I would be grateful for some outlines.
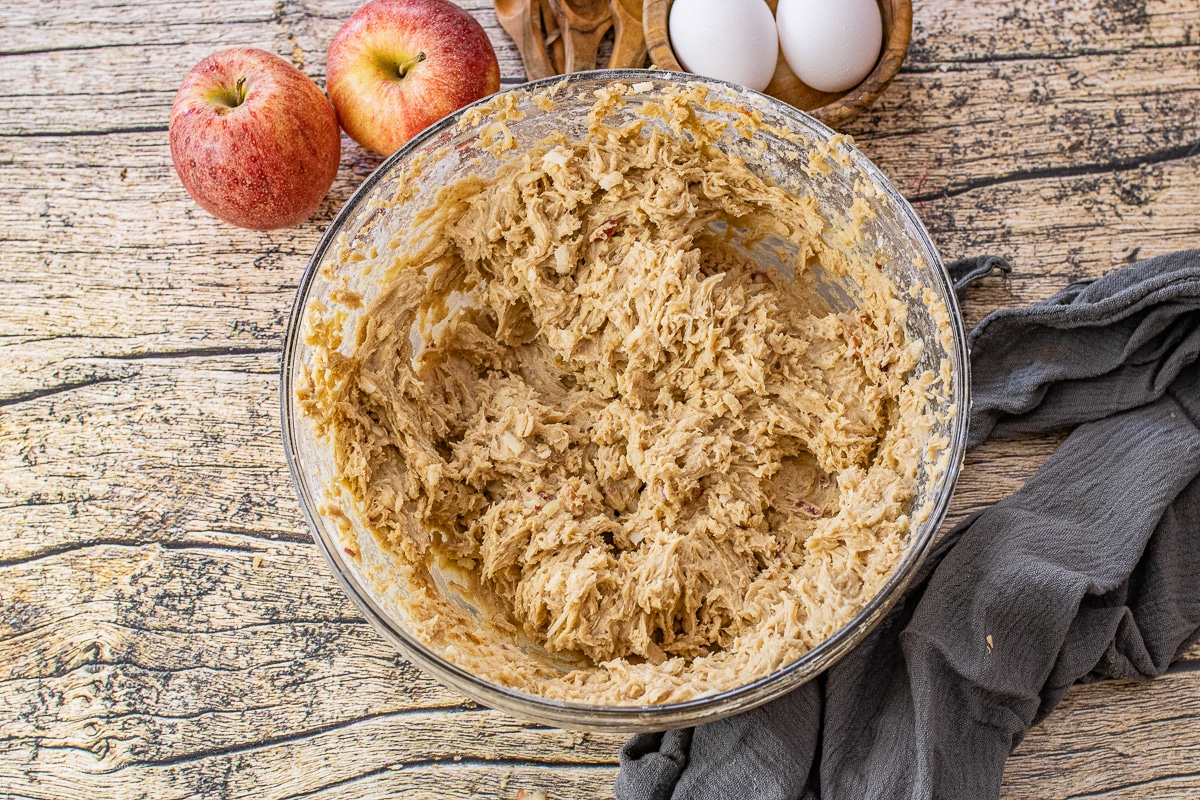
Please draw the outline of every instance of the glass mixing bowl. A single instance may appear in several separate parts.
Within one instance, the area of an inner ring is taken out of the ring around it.
[[[431,126],[383,163],[350,199],[324,235],[304,273],[291,314],[282,361],[281,395],[283,436],[287,459],[304,514],[338,581],[376,629],[401,652],[445,684],[483,704],[537,722],[570,729],[625,731],[663,730],[699,724],[758,706],[795,688],[822,672],[860,641],[898,599],[929,550],[945,514],[965,451],[969,374],[964,329],[951,282],[928,235],[912,208],[872,163],[830,129],[789,105],[741,87],[692,75],[660,71],[624,70],[579,73],[524,85],[513,92],[546,91],[558,83],[552,112],[521,100],[524,118],[507,122],[519,146],[507,158],[557,130],[574,139],[584,136],[595,89],[619,82],[643,90],[681,84],[705,87],[711,97],[762,115],[763,127],[750,139],[730,131],[720,146],[740,155],[752,170],[792,193],[815,195],[826,219],[846,218],[855,198],[865,198],[874,213],[856,246],[865,260],[884,253],[883,268],[899,289],[907,302],[909,335],[924,342],[924,357],[916,369],[937,371],[944,360],[950,364],[950,389],[941,401],[934,433],[950,443],[928,457],[917,477],[914,519],[906,549],[882,590],[842,629],[803,656],[768,675],[723,692],[663,705],[603,706],[556,701],[518,691],[466,671],[411,634],[400,601],[405,587],[386,578],[391,557],[355,517],[353,509],[340,507],[329,491],[335,479],[332,453],[299,410],[294,392],[312,355],[303,332],[308,311],[315,303],[329,304],[345,281],[368,302],[378,291],[378,276],[339,256],[349,246],[386,249],[390,230],[403,229],[423,203],[390,203],[402,186],[424,198],[444,184],[474,172],[486,176],[498,163],[480,147],[479,134],[489,119],[467,125],[470,106]],[[837,311],[853,309],[856,286],[818,273],[818,286],[826,302]],[[920,299],[923,290],[931,290],[949,311],[949,331]],[[772,240],[754,249],[755,256],[785,270]],[[351,350],[357,314],[345,318],[345,353]],[[824,159],[829,169],[813,170],[809,158]],[[416,162],[425,166],[413,179],[408,171]],[[730,122],[732,112],[710,112]],[[634,103],[619,114],[634,115]],[[346,554],[357,547],[358,559]]]

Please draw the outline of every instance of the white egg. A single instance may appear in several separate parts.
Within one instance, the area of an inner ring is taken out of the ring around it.
[[[672,47],[678,60],[685,70],[703,76],[731,81],[761,92],[769,84],[777,65],[779,50],[775,20],[765,0],[675,0],[670,10],[669,33]]]
[[[840,92],[852,88],[870,74],[879,57],[882,43],[882,18],[876,0],[779,0],[776,14],[779,38],[784,57],[792,71],[806,84],[819,91]]]

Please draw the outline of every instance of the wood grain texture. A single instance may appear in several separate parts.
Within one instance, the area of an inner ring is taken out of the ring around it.
[[[277,360],[294,291],[305,261],[336,211],[379,160],[344,138],[341,174],[313,220],[292,230],[258,234],[221,225],[190,202],[171,167],[165,127],[174,91],[191,65],[220,46],[260,46],[288,58],[322,84],[325,48],[357,0],[173,0],[22,3],[0,0],[0,436],[0,799],[515,797],[520,788],[563,798],[609,796],[621,737],[571,734],[528,725],[470,703],[414,669],[375,634],[341,593],[308,535],[292,492],[279,438]],[[946,258],[989,251],[1011,258],[1017,270],[974,289],[965,308],[971,323],[996,307],[1042,300],[1072,280],[1099,276],[1120,263],[1200,243],[1200,7],[1192,0],[1083,0],[1079,2],[916,0],[910,59],[877,104],[845,128],[915,204]],[[1006,772],[1005,798],[1180,798],[1200,796],[1200,647],[1192,647],[1162,680],[1143,686],[1113,683],[1074,687],[1061,707],[1018,746]],[[1061,441],[1051,436],[983,445],[969,456],[951,514],[954,521],[1018,488]],[[487,0],[462,3],[482,22],[497,49],[505,86],[523,81],[520,58]]]

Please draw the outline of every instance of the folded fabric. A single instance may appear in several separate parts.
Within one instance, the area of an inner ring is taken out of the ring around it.
[[[1140,262],[1089,283],[1073,284],[1045,303],[990,314],[970,335],[973,393],[969,441],[1078,426],[1021,490],[964,521],[938,543],[909,592],[875,630],[825,675],[764,706],[696,729],[635,736],[623,749],[615,793],[622,800],[749,798],[847,800],[869,798],[985,798],[998,796],[1006,759],[1030,726],[1045,718],[1075,681],[1105,678],[1148,679],[1160,675],[1200,631],[1200,305],[1200,252],[1194,249]],[[955,276],[969,280],[1005,265],[979,258],[954,265]]]

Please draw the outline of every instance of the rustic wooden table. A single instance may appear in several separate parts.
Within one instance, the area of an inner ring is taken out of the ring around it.
[[[322,83],[325,47],[358,0],[1,0],[0,22],[0,798],[389,798],[401,796],[513,798],[523,789],[557,798],[608,796],[621,737],[575,734],[533,726],[468,702],[416,670],[375,634],[335,584],[301,517],[284,462],[279,433],[277,370],[289,306],[307,257],[336,210],[379,161],[345,139],[341,175],[313,221],[291,230],[255,234],[217,222],[191,202],[173,172],[166,136],[173,93],[190,66],[218,47],[250,44],[280,53]],[[913,44],[905,69],[874,109],[845,128],[914,203],[946,257],[993,252],[1013,259],[1015,274],[977,287],[965,307],[971,324],[996,307],[1027,304],[1137,258],[1200,244],[1200,7],[1195,0],[917,0]],[[1200,647],[1155,683],[1080,685],[1009,761],[1004,796],[1012,798],[1200,796]],[[954,520],[1015,490],[1058,443],[1051,437],[985,445],[969,457],[952,511]],[[506,87],[522,82],[521,64],[486,0],[467,1],[496,46]]]

